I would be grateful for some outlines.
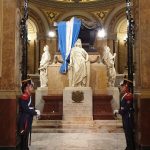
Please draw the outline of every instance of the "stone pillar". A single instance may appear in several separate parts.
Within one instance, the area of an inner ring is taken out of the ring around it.
[[[35,100],[36,98],[35,104],[35,108],[41,111],[40,112],[44,111],[43,110],[44,105],[43,96],[47,96],[48,94],[48,87],[38,87],[36,91],[35,92]]]
[[[149,17],[150,15],[150,11],[149,7],[150,5],[150,1],[146,0],[134,0],[133,7],[134,5],[134,9],[136,28],[136,33],[135,52],[136,64],[135,69],[136,67],[135,77],[136,79],[135,84],[136,82],[134,93],[135,91],[135,95],[136,111],[136,140],[140,150],[150,149],[150,131],[149,133],[150,125],[150,76],[150,66],[149,68],[150,62],[150,21]]]
[[[20,77],[19,65],[20,61],[19,59],[20,53],[19,47],[20,49],[19,30],[20,15],[20,11],[18,8],[18,1],[14,0],[0,0],[0,124],[1,122],[0,129],[0,149],[4,150],[9,148],[11,149],[15,149],[17,143],[16,138],[16,127],[17,105],[16,96],[19,90],[20,86],[20,80],[19,75]]]
[[[3,35],[2,36],[3,32],[3,1],[0,1],[0,76],[1,78],[2,68],[2,43],[3,39],[2,41]]]

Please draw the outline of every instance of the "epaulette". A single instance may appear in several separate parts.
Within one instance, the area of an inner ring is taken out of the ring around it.
[[[130,101],[134,100],[133,99],[133,97],[132,93],[127,93],[125,97],[125,100]]]
[[[26,93],[24,93],[21,97],[22,100],[28,100],[30,96]]]

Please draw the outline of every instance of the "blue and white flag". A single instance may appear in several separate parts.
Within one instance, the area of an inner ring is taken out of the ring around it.
[[[74,45],[78,37],[81,25],[81,21],[78,19],[74,17],[72,18],[71,19],[71,20],[66,22],[64,21],[58,23],[58,39],[59,49],[61,53],[63,59],[63,63],[60,69],[61,74],[62,73],[66,73],[68,69],[68,63],[70,55],[71,49]]]

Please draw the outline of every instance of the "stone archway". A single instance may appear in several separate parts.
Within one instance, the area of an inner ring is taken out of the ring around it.
[[[107,31],[108,35],[108,44],[113,50],[117,55],[115,65],[116,71],[120,74],[126,73],[125,72],[126,68],[127,64],[126,65],[127,55],[127,49],[125,43],[124,38],[126,35],[127,30],[126,13],[125,15],[126,10],[125,9],[125,5],[121,5],[120,7],[115,9],[107,19],[105,22],[105,27]]]
[[[78,18],[84,19],[88,21],[97,22],[99,22],[99,20],[93,15],[87,12],[79,10],[78,11],[76,10],[72,11],[66,13],[58,18],[58,21],[67,20],[72,17],[75,16],[80,17]]]
[[[33,74],[38,73],[39,64],[41,57],[42,50],[44,46],[46,43],[46,35],[48,35],[49,29],[49,25],[45,17],[38,8],[34,6],[30,3],[29,6],[29,19],[28,24],[29,22],[28,28],[30,28],[28,32],[29,36],[31,37],[28,37],[33,39],[29,39],[28,52],[28,74]],[[34,34],[34,38],[33,36]]]
[[[115,31],[117,34],[117,42],[118,46],[117,51],[118,55],[117,60],[118,60],[117,62],[118,72],[121,73],[127,73],[127,47],[126,43],[127,35],[127,19],[125,18],[121,18],[116,25]]]
[[[36,66],[37,52],[36,45],[37,37],[37,33],[38,29],[34,22],[30,19],[27,20],[28,32],[28,57],[27,55],[28,60],[27,64],[28,68],[27,72],[29,73],[27,74],[34,74],[36,71]]]

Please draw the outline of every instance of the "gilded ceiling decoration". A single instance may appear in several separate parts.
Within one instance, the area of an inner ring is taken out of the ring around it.
[[[93,12],[95,16],[96,15],[101,21],[104,21],[109,12],[109,10],[105,10],[103,11],[97,11]]]
[[[55,21],[57,17],[59,14],[58,12],[49,10],[50,11],[44,10],[44,12],[47,17],[49,21],[50,22],[51,22]]]
[[[69,9],[76,8],[89,9],[93,9],[102,7],[102,8],[106,6],[110,6],[124,2],[125,4],[125,1],[123,0],[30,0],[31,3],[34,3],[41,6],[43,5],[44,6],[50,6],[52,8],[57,8],[55,7],[62,9],[66,8]]]
[[[99,1],[101,0],[99,0],[57,0],[55,1],[64,2],[70,3],[77,2],[84,3],[87,2],[85,3],[89,2]]]

